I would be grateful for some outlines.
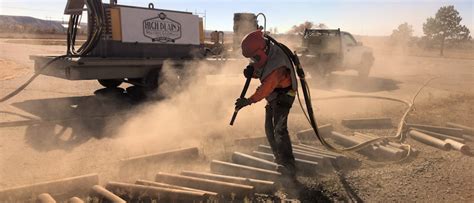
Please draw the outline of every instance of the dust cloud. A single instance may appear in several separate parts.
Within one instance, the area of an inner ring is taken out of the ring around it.
[[[144,104],[139,111],[119,128],[117,142],[130,156],[192,146],[208,146],[210,142],[216,144],[215,148],[223,148],[227,141],[242,137],[264,136],[264,109],[265,101],[257,103],[243,109],[239,114],[235,126],[229,126],[229,121],[233,112],[234,102],[239,95],[245,79],[241,73],[247,62],[243,60],[229,60],[218,65],[207,62],[190,62],[185,65],[186,74],[184,78],[177,82],[178,73],[171,63],[164,66],[162,72],[163,82],[158,91],[165,99],[155,102]],[[317,101],[318,97],[329,96],[325,90],[351,88],[361,92],[377,92],[392,85],[390,81],[379,81],[370,77],[368,81],[361,81],[350,73],[348,77],[346,74],[333,76],[326,80],[333,80],[333,84],[326,84],[319,79],[314,78],[309,80],[310,85],[316,89],[313,98]],[[357,113],[372,114],[390,105],[379,101],[369,102],[365,100],[344,100],[336,102],[317,102],[315,108],[323,110],[317,112],[318,116],[323,118],[322,122],[327,122],[327,117],[350,117]],[[288,37],[280,37],[279,40],[294,49],[300,45],[299,41],[292,40]],[[295,102],[293,109],[293,116],[297,122],[303,122],[297,102]],[[306,122],[302,123],[290,122],[290,128],[297,126],[296,131],[300,128],[307,127]],[[247,95],[252,94],[259,82],[254,79]],[[347,94],[347,92],[336,92],[332,91],[331,96]],[[315,68],[308,65],[306,68]],[[400,67],[396,64],[392,66]]]
[[[242,110],[239,114],[235,125],[231,127],[229,122],[233,112],[235,99],[239,96],[245,79],[241,73],[247,62],[243,60],[224,62],[220,65],[214,67],[207,62],[190,62],[183,68],[189,71],[179,82],[175,81],[177,77],[176,69],[170,64],[164,66],[162,72],[163,82],[158,91],[165,99],[155,102],[144,104],[139,112],[119,128],[119,145],[126,149],[129,154],[140,154],[184,147],[205,145],[211,139],[219,139],[228,140],[244,136],[261,136],[257,129],[263,129],[263,108],[262,104],[255,104]],[[249,88],[248,95],[255,90],[256,81],[251,82],[255,84]],[[223,146],[213,146],[219,148]]]

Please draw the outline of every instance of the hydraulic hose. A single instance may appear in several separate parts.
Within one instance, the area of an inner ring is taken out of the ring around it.
[[[265,35],[266,38],[282,49],[292,63],[290,68],[295,72],[298,77],[300,81],[301,87],[305,101],[306,107],[306,111],[301,105],[303,111],[315,133],[319,141],[327,148],[334,151],[337,151],[337,149],[328,143],[320,136],[317,125],[316,119],[314,115],[309,89],[305,79],[305,74],[303,69],[296,54],[293,54],[291,50],[285,45],[280,43],[270,36]],[[299,91],[297,91],[298,100],[301,102],[299,96]]]
[[[23,84],[19,87],[7,95],[3,97],[0,99],[0,103],[2,103],[15,96],[23,90],[38,76],[51,64],[55,61],[59,60],[59,59],[67,57],[67,55],[64,55],[56,57],[55,58],[49,61],[44,65],[31,77]]]
[[[89,22],[95,22],[89,25],[88,35],[86,41],[82,44],[80,48],[76,50],[75,47],[76,39],[78,28],[80,24],[80,20],[82,15],[71,15],[68,26],[67,35],[67,55],[86,56],[97,44],[100,39],[102,33],[105,26],[105,14],[103,5],[101,0],[86,0],[86,4],[88,9],[91,14],[92,19],[89,20]]]

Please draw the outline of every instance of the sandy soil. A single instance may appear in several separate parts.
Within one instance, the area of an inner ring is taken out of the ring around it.
[[[263,135],[263,104],[254,105],[239,114],[238,121],[234,127],[228,127],[228,119],[232,112],[234,98],[239,94],[243,80],[240,75],[231,74],[223,76],[209,76],[207,85],[192,86],[194,91],[177,94],[177,98],[140,104],[131,103],[126,97],[104,97],[99,90],[101,86],[95,81],[71,81],[41,76],[19,95],[0,106],[0,189],[27,184],[89,173],[99,173],[102,184],[109,180],[119,180],[130,181],[140,177],[150,179],[157,170],[174,171],[183,169],[208,170],[208,161],[212,159],[229,159],[229,154],[236,149],[231,140],[239,137],[258,136]],[[320,123],[333,123],[341,132],[351,132],[338,124],[343,117],[389,116],[399,120],[404,106],[390,102],[365,100],[318,101],[318,97],[352,94],[378,95],[409,99],[425,81],[433,77],[439,77],[424,89],[417,99],[417,111],[410,116],[410,121],[438,125],[451,121],[473,126],[474,76],[474,60],[377,54],[369,80],[361,81],[354,72],[338,72],[331,75],[328,81],[308,80],[313,86],[312,92]],[[469,202],[474,200],[472,179],[474,158],[454,151],[441,151],[409,139],[408,143],[421,151],[418,156],[403,163],[375,165],[364,162],[365,157],[354,156],[364,163],[359,167],[346,172],[348,183],[361,198],[369,202],[390,201],[414,201]],[[64,54],[65,47],[7,43],[3,39],[0,43],[0,96],[7,94],[27,79],[33,70],[33,65],[28,56],[34,54]],[[122,158],[188,146],[199,146],[204,156],[195,162],[145,166],[135,172],[124,174],[117,162]],[[323,195],[332,200],[343,200],[344,196],[339,182],[333,174],[315,178],[299,177],[309,190],[301,199],[314,200],[316,195]],[[290,130],[292,134],[309,127],[297,109],[293,108],[290,120]],[[30,119],[41,119],[49,122],[37,122]],[[394,133],[393,129],[378,133]],[[214,78],[221,78],[216,85]],[[314,192],[323,189],[323,194]],[[27,119],[30,123],[19,123]]]

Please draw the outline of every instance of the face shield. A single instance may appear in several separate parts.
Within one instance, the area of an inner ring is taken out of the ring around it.
[[[249,58],[251,64],[257,69],[261,68],[266,64],[268,57],[264,51],[262,50],[258,50],[255,54],[255,55]]]

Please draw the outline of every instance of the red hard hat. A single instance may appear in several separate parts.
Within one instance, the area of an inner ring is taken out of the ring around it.
[[[263,34],[261,30],[257,30],[255,31],[250,33],[245,36],[242,41],[241,46],[242,51],[242,55],[247,58],[252,58],[256,61],[252,64],[255,68],[260,68],[264,66],[268,58],[264,50],[265,50],[266,46],[266,42]]]

